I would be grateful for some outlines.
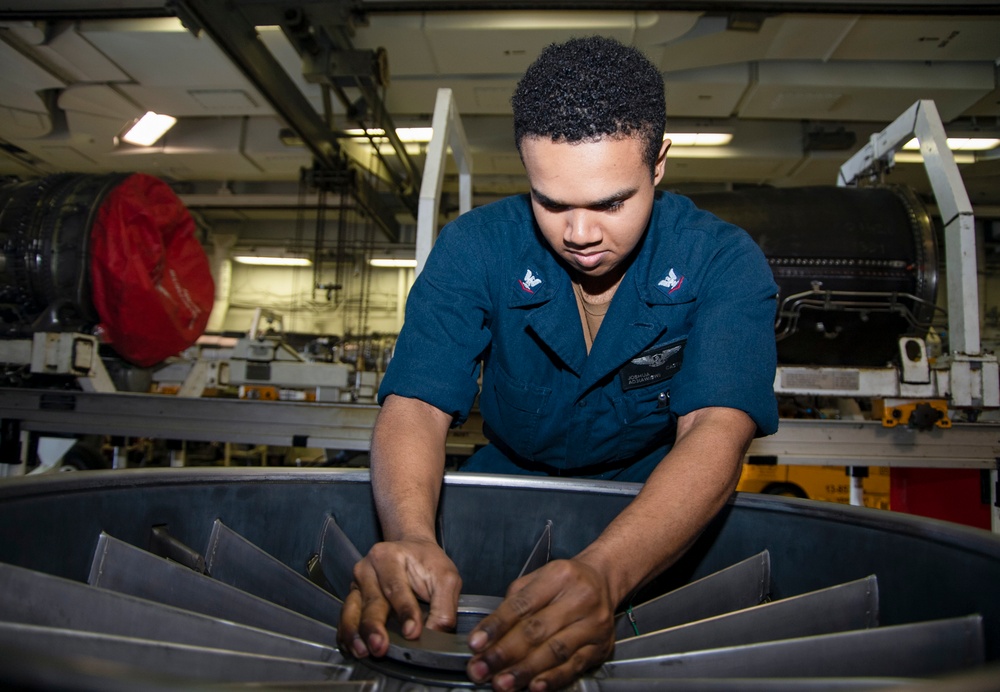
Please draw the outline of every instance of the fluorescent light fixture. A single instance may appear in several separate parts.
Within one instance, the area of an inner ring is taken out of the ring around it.
[[[403,143],[425,143],[429,142],[433,133],[433,128],[429,127],[401,127],[396,129],[397,136]],[[344,131],[347,136],[358,138],[363,138],[370,137],[378,139],[385,137],[385,130],[378,128],[366,129],[368,130],[356,129],[349,129]]]
[[[403,148],[407,155],[412,156],[417,156],[422,153],[420,144],[414,143],[404,143]],[[378,153],[383,156],[393,156],[397,154],[397,151],[391,145],[386,143],[387,144],[379,144],[377,147]]]
[[[385,247],[373,250],[372,254],[368,260],[369,265],[373,267],[386,268],[416,268],[415,251],[413,247],[405,246],[399,246],[397,247]]]
[[[922,164],[924,161],[922,154],[918,152],[908,151],[899,151],[894,156],[895,163],[911,163]],[[975,155],[971,153],[956,153],[952,155],[956,164],[971,164],[975,163]]]
[[[176,118],[168,115],[160,114],[149,111],[130,126],[119,138],[123,141],[138,146],[151,146],[157,141],[177,122]]]
[[[379,137],[384,136],[385,132],[383,129],[377,128],[371,128],[366,130],[358,128],[344,130],[344,134],[350,137],[358,138],[371,137]]]
[[[409,127],[405,128],[396,128],[396,134],[402,142],[410,142],[425,143],[430,142],[433,132],[433,128],[429,127]]]
[[[963,137],[949,137],[946,139],[949,150],[956,151],[986,151],[997,147],[1000,143],[1000,138],[989,138],[981,137],[977,138]],[[919,141],[914,137],[903,146],[903,150],[919,150]]]
[[[679,132],[677,133],[666,133],[663,138],[671,140],[673,146],[685,147],[694,146],[724,146],[729,144],[733,138],[733,134],[729,133],[713,132]]]
[[[383,268],[415,268],[417,263],[416,259],[392,258],[383,257],[381,258],[373,258],[369,260],[369,266]]]
[[[292,267],[300,267],[309,266],[313,263],[308,257],[301,253],[290,252],[280,249],[266,249],[262,248],[239,252],[233,256],[233,260],[242,264],[261,266]]]

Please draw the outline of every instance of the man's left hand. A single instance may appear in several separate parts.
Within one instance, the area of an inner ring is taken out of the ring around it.
[[[551,562],[512,583],[503,602],[470,633],[468,640],[474,654],[466,670],[473,682],[481,683],[491,680],[494,689],[503,691],[527,688],[536,692],[564,688],[587,670],[604,661],[612,652],[614,645],[614,607],[606,578],[597,569],[578,558]]]

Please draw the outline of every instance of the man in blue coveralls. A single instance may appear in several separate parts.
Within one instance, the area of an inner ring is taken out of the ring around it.
[[[371,464],[373,490],[384,537],[355,568],[355,585],[344,605],[338,636],[340,647],[359,657],[384,655],[389,647],[385,621],[394,612],[410,640],[424,628],[453,629],[461,581],[453,563],[435,541],[435,517],[445,463],[445,438],[450,427],[464,420],[477,397],[490,445],[476,453],[462,470],[644,482],[642,490],[593,543],[572,559],[554,561],[512,583],[504,602],[469,634],[469,678],[497,689],[552,690],[566,685],[612,653],[616,607],[681,556],[735,490],[746,449],[754,436],[774,433],[778,422],[772,385],[776,359],[773,327],[777,287],[762,252],[744,231],[694,207],[687,198],[655,190],[663,176],[666,156],[664,85],[659,71],[638,51],[610,39],[590,37],[547,47],[522,78],[512,98],[515,136],[531,192],[472,210],[444,228],[410,295],[404,325],[379,394],[382,406],[372,438]],[[417,599],[431,604],[425,623]]]

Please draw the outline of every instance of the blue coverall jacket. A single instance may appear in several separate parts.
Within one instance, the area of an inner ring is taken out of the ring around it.
[[[703,407],[722,406],[743,410],[756,422],[758,436],[775,432],[778,420],[773,388],[776,360],[774,330],[776,286],[764,255],[746,232],[694,206],[686,197],[658,192],[647,230],[616,293],[588,356],[569,274],[537,229],[528,196],[513,197],[469,211],[443,229],[409,296],[403,327],[379,392],[380,403],[389,393],[420,399],[464,422],[477,396],[489,446],[477,452],[461,470],[504,473],[539,473],[642,482],[673,445],[677,417]]]

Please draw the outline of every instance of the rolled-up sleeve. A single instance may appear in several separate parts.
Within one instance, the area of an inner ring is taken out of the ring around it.
[[[778,414],[773,388],[776,365],[776,347],[774,329],[777,287],[766,259],[756,243],[743,231],[733,227],[726,240],[712,258],[704,284],[706,289],[698,298],[682,367],[674,379],[671,397],[671,409],[680,416],[701,408],[719,406],[743,410],[757,424],[757,436],[773,434],[778,428]]]
[[[404,324],[397,341],[393,355],[379,389],[379,404],[390,394],[419,399],[453,416],[456,425],[465,421],[479,391],[478,380],[481,356],[492,340],[488,325],[491,309],[488,287],[489,278],[484,256],[487,250],[481,246],[481,236],[470,223],[460,219],[442,229],[424,268],[415,281],[407,301]]]

